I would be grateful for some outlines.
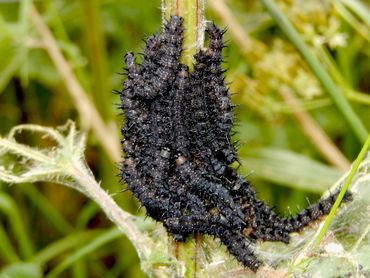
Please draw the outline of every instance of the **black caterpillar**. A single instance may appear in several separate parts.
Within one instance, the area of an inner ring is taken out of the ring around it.
[[[146,208],[148,215],[164,224],[175,240],[184,241],[189,235],[200,234],[209,234],[218,237],[227,247],[231,254],[246,267],[256,271],[261,263],[255,256],[250,245],[254,240],[264,240],[289,242],[289,233],[299,231],[313,221],[328,213],[336,198],[337,192],[302,211],[296,216],[285,218],[278,216],[257,197],[250,184],[236,173],[229,165],[237,159],[236,151],[230,140],[230,133],[233,123],[233,107],[230,101],[230,93],[225,83],[222,68],[223,31],[213,24],[209,25],[206,30],[209,36],[208,49],[199,51],[195,56],[194,72],[190,72],[187,66],[180,63],[180,57],[182,50],[182,17],[172,16],[163,31],[148,38],[146,44],[141,65],[136,64],[134,54],[130,52],[125,55],[126,77],[123,89],[120,93],[121,105],[126,121],[121,131],[124,138],[122,144],[126,156],[120,174],[127,183],[128,187]],[[345,200],[350,200],[350,193],[346,193]]]

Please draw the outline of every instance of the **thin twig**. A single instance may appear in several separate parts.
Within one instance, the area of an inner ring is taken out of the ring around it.
[[[91,127],[94,133],[111,159],[115,162],[119,161],[121,158],[121,151],[117,134],[114,129],[105,124],[93,103],[89,98],[87,93],[86,93],[77,79],[70,65],[66,60],[60,50],[56,41],[48,27],[44,22],[35,7],[31,7],[31,18],[43,42],[45,49],[58,71],[67,89],[75,104],[75,106],[79,113],[81,119]]]

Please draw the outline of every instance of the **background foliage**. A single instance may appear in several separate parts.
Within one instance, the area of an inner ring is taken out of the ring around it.
[[[5,135],[13,126],[23,123],[32,123],[50,126],[63,125],[69,118],[78,121],[81,128],[90,131],[86,158],[96,177],[124,209],[136,213],[138,206],[129,193],[119,193],[124,185],[118,181],[116,163],[121,154],[111,155],[101,140],[115,139],[118,145],[119,127],[122,121],[114,104],[118,102],[118,96],[110,92],[121,89],[123,56],[127,50],[141,51],[143,37],[158,30],[161,25],[160,1],[116,1],[110,0],[72,1],[52,0],[25,1],[0,1],[0,134]],[[229,47],[225,49],[225,68],[229,68],[227,78],[231,82],[234,103],[239,104],[235,111],[237,120],[235,140],[240,144],[241,172],[249,177],[261,197],[283,213],[307,206],[306,196],[313,201],[339,178],[356,156],[363,143],[327,94],[289,39],[277,25],[259,1],[213,0],[206,4],[206,17],[222,26],[228,26]],[[86,253],[62,273],[67,277],[142,277],[137,257],[128,240],[110,228],[111,224],[93,202],[72,190],[52,184],[12,186],[0,183],[0,269],[14,267],[14,263],[39,260],[45,275],[75,256],[89,243]],[[340,0],[322,1],[278,1],[279,7],[299,32],[300,36],[312,51],[337,87],[337,94],[343,94],[367,129],[370,129],[370,21],[369,5],[365,2]],[[78,102],[71,93],[70,80],[64,78],[49,55],[51,46],[37,26],[33,3],[50,30],[65,58],[75,74],[79,83],[94,104],[81,113],[86,102]],[[99,134],[91,121],[92,109],[96,109],[106,124],[109,133]],[[15,267],[25,271],[25,275],[38,277],[40,271],[25,263]],[[20,134],[19,139],[36,145],[41,144],[32,134]]]

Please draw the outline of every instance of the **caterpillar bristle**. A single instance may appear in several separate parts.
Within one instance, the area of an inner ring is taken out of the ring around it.
[[[146,209],[146,214],[163,224],[176,241],[184,241],[189,235],[208,234],[219,238],[233,256],[245,266],[256,272],[261,263],[254,254],[251,244],[257,240],[264,240],[289,242],[289,233],[300,230],[330,211],[338,193],[333,194],[293,216],[284,218],[277,215],[273,210],[257,198],[256,193],[246,179],[238,175],[237,170],[231,167],[231,163],[240,163],[236,151],[242,144],[238,141],[232,142],[231,137],[237,135],[234,110],[235,106],[230,100],[232,95],[225,80],[226,69],[221,66],[224,61],[222,51],[226,45],[223,36],[227,29],[220,29],[214,24],[207,25],[206,31],[209,37],[207,49],[196,52],[194,59],[194,69],[191,73],[188,67],[180,62],[183,36],[182,17],[171,16],[168,22],[164,24],[162,31],[146,38],[141,63],[136,63],[135,53],[129,52],[125,55],[125,65],[124,74],[126,78],[123,89],[115,92],[120,94],[121,103],[116,106],[124,112],[125,120],[121,132],[124,138],[121,143],[125,154],[123,162],[119,166],[121,179],[127,182],[127,188],[122,191],[130,190]],[[348,192],[343,200],[348,202],[351,197]]]

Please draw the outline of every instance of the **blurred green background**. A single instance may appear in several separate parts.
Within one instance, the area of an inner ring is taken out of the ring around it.
[[[145,214],[128,192],[119,193],[124,186],[117,176],[117,164],[121,153],[108,152],[101,140],[114,138],[117,147],[119,142],[119,128],[123,120],[116,106],[120,98],[111,92],[122,88],[123,56],[128,51],[141,52],[144,38],[161,28],[161,1],[138,0],[34,1],[0,1],[0,133],[3,137],[13,126],[26,123],[54,126],[62,125],[69,119],[76,121],[81,129],[89,133],[86,158],[96,177],[122,208],[133,213]],[[236,119],[234,140],[238,142],[241,165],[239,171],[251,180],[260,197],[283,214],[292,213],[308,205],[306,198],[313,202],[342,175],[356,156],[363,143],[338,109],[293,45],[258,1],[228,0],[211,0],[206,3],[206,19],[228,28],[226,35],[228,46],[224,51],[225,66],[233,95]],[[0,183],[0,278],[7,273],[12,277],[52,277],[54,269],[62,266],[66,269],[60,277],[143,277],[135,251],[124,236],[110,235],[111,224],[97,206],[76,191],[53,184],[28,184],[12,186]],[[336,94],[342,94],[355,111],[360,121],[370,130],[370,8],[369,2],[356,0],[282,0],[277,2],[284,15],[289,19],[337,87]],[[64,79],[58,66],[62,65],[49,57],[54,47],[47,38],[48,29],[51,33],[57,52],[61,51],[83,91],[92,101],[93,105],[87,107],[87,114],[80,114],[85,103],[71,93],[72,80]],[[110,133],[99,134],[91,128],[94,124],[88,119],[89,109],[96,109]],[[19,138],[35,145],[44,144],[30,134]],[[40,14],[46,31],[36,24]]]

